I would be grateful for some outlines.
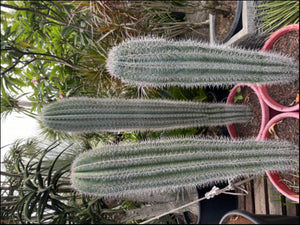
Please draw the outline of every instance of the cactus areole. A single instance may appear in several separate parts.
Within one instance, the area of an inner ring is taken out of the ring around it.
[[[175,85],[187,87],[196,86],[217,86],[234,85],[240,83],[265,84],[285,83],[298,79],[299,67],[294,59],[274,53],[268,52],[259,52],[232,47],[219,45],[214,46],[206,43],[201,43],[189,40],[181,41],[166,40],[162,38],[142,37],[124,41],[111,49],[108,55],[106,66],[108,71],[111,75],[119,78],[125,82],[140,86],[154,86],[158,87]]]
[[[106,197],[129,197],[139,199],[139,196],[153,194],[160,192],[176,190],[179,188],[193,188],[197,185],[202,185],[214,183],[239,176],[253,174],[255,175],[262,174],[266,171],[279,170],[287,170],[299,167],[298,163],[293,160],[298,160],[299,154],[299,147],[287,142],[245,140],[234,141],[229,139],[218,139],[174,138],[172,139],[164,139],[127,144],[105,146],[89,151],[83,153],[74,160],[71,170],[71,179],[73,188],[85,194]]]

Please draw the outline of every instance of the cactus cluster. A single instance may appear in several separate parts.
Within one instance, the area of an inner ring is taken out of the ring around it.
[[[159,87],[175,85],[187,87],[194,86],[219,86],[234,85],[238,83],[271,84],[291,82],[299,78],[299,68],[298,64],[294,59],[275,53],[261,52],[242,49],[236,47],[220,46],[213,46],[206,43],[202,43],[189,40],[181,41],[166,40],[162,38],[142,37],[144,38],[134,38],[124,41],[111,49],[108,55],[106,66],[109,73],[113,76],[121,78],[124,82],[141,86],[152,86]]]
[[[72,132],[88,133],[92,132],[107,131],[113,132],[116,131],[141,130],[161,130],[204,126],[223,125],[230,123],[239,123],[249,121],[252,117],[252,111],[247,105],[232,105],[221,103],[204,103],[188,101],[157,100],[145,99],[129,99],[107,98],[103,99],[99,98],[77,97],[72,98],[66,99],[50,104],[43,108],[41,119],[45,126],[54,130]]]
[[[177,139],[161,139],[153,141],[145,141],[140,143],[105,146],[89,151],[83,153],[76,158],[72,165],[71,172],[71,179],[73,188],[85,194],[106,197],[121,197],[135,196],[137,200],[142,195],[164,191],[176,190],[183,187],[187,188],[205,184],[218,182],[218,181],[243,175],[254,174],[261,174],[268,170],[288,170],[300,166],[294,160],[299,158],[299,151],[298,147],[288,142],[270,141],[257,141],[252,139],[235,141],[225,138],[215,139],[179,138]]]
[[[213,183],[239,176],[251,174],[260,174],[268,170],[287,170],[300,167],[295,161],[299,156],[298,146],[282,141],[258,141],[251,139],[233,141],[226,138],[212,139],[179,138],[175,139],[162,139],[131,144],[104,146],[82,153],[74,160],[71,170],[71,179],[73,188],[85,194],[107,197],[131,197],[136,196],[137,201],[141,195],[192,187]],[[243,83],[268,84],[289,82],[298,78],[298,64],[291,58],[271,53],[263,53],[221,46],[210,46],[206,44],[189,41],[169,41],[158,38],[142,38],[126,41],[115,47],[109,52],[106,67],[112,75],[120,78],[124,81],[142,86],[154,86],[159,87],[171,85],[188,86],[221,86]],[[252,113],[249,107],[245,105],[230,105],[219,103],[208,103],[162,100],[140,99],[130,99],[74,97],[47,105],[42,111],[41,120],[45,126],[54,130],[84,133],[104,131],[153,130],[160,130],[204,126],[221,125],[246,122],[252,118]]]

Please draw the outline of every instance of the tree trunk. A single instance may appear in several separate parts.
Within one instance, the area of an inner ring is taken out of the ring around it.
[[[32,106],[33,105],[29,102],[25,101],[18,101],[18,104],[20,107],[31,108]]]
[[[63,187],[59,187],[57,190],[58,193],[69,193],[75,191],[71,186],[61,186]]]
[[[226,17],[233,14],[233,12],[231,8],[227,3],[226,5],[226,1],[201,1],[201,7],[208,13],[214,15],[218,14],[222,14],[225,18]]]
[[[6,200],[9,200],[7,201],[12,200],[20,197],[18,196],[1,196],[1,203]]]
[[[0,171],[0,174],[4,176],[13,177],[23,178],[23,175],[19,174],[15,174],[2,171]]]
[[[13,206],[19,201],[9,201],[7,202],[1,202],[1,208],[3,208],[9,206]]]
[[[8,186],[0,186],[0,190],[9,190],[13,189],[15,190],[19,187],[15,186],[7,187]]]

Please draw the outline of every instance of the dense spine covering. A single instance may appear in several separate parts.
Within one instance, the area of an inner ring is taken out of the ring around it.
[[[228,123],[240,123],[249,121],[252,117],[252,111],[247,105],[230,105],[222,103],[204,103],[188,101],[155,100],[147,99],[129,99],[107,98],[103,99],[99,98],[77,97],[66,99],[47,105],[42,112],[41,119],[44,125],[50,129],[62,131],[86,133],[104,131],[117,131],[140,130],[161,130],[194,127],[209,125],[224,125]]]
[[[144,37],[127,40],[112,48],[109,53],[106,64],[107,70],[111,75],[122,79],[123,81],[140,86],[155,86],[160,87],[173,85],[189,87],[192,86],[217,86],[234,85],[238,83],[271,84],[291,82],[299,78],[299,66],[294,59],[274,53],[260,52],[225,46],[214,46],[207,44],[188,40],[184,41],[176,41],[159,38]]]
[[[298,147],[288,142],[270,141],[256,141],[251,139],[235,141],[227,139],[211,139],[180,138],[176,139],[162,139],[154,141],[147,141],[138,143],[109,146],[105,146],[89,151],[83,153],[74,160],[71,170],[71,179],[73,188],[85,194],[106,197],[129,197],[138,199],[140,195],[154,194],[163,191],[177,190],[179,188],[186,188],[204,185],[210,183],[215,183],[224,180],[250,174],[257,175],[262,174],[267,170],[288,170],[294,168],[298,168],[299,164],[295,161],[299,156],[299,151]]]

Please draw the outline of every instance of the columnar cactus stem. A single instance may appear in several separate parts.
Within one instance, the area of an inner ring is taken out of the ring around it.
[[[252,117],[252,113],[249,107],[245,105],[231,105],[220,103],[205,103],[186,101],[155,100],[145,99],[108,99],[80,97],[66,99],[50,104],[43,109],[41,118],[45,126],[54,130],[86,133],[90,132],[109,131],[113,132],[116,131],[141,130],[164,130],[169,129],[195,127],[209,125],[224,125],[228,123],[240,123],[249,121]]]
[[[106,64],[107,69],[111,75],[120,78],[125,82],[141,86],[155,86],[159,87],[166,86],[175,85],[188,87],[193,86],[217,86],[234,85],[238,83],[269,84],[286,83],[298,79],[299,75],[299,66],[293,59],[275,53],[259,52],[241,49],[236,47],[216,46],[211,46],[205,43],[201,43],[193,41],[175,41],[158,38],[143,37],[124,41],[110,50]]]
[[[183,187],[187,188],[205,184],[219,182],[234,177],[252,174],[256,175],[262,174],[267,170],[286,170],[299,167],[298,163],[292,160],[297,160],[299,156],[299,151],[298,147],[288,142],[270,141],[256,141],[251,139],[247,140],[234,141],[227,139],[211,139],[180,138],[176,139],[162,139],[154,141],[147,141],[139,143],[109,146],[105,146],[89,151],[83,153],[76,158],[72,165],[71,172],[72,187],[85,194],[107,197],[131,197],[132,198],[152,193],[153,194],[163,191],[176,190]]]

